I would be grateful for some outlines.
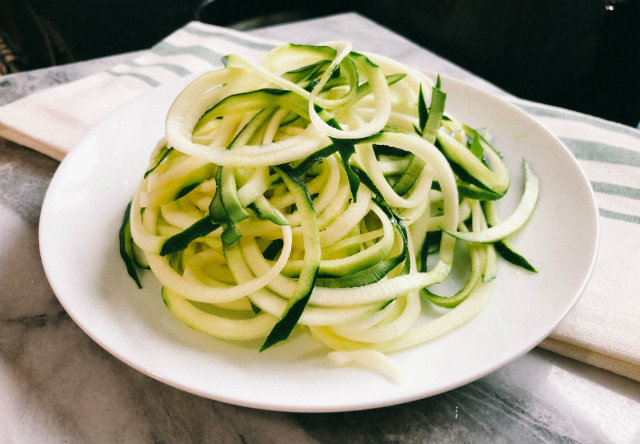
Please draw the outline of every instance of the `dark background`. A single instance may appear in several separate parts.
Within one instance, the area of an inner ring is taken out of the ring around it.
[[[0,0],[0,60],[5,73],[20,71],[148,48],[176,29],[192,20],[244,29],[347,11],[357,11],[520,97],[573,109],[636,127],[640,122],[640,0],[407,0],[294,2],[279,0],[183,0]]]

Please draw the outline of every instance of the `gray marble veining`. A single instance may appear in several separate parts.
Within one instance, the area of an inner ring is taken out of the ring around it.
[[[38,246],[38,219],[46,189],[58,162],[0,138],[0,412],[0,443],[116,442],[311,443],[351,442],[356,443],[640,443],[640,384],[537,348],[484,378],[444,394],[397,406],[357,412],[322,414],[296,414],[264,411],[234,406],[188,394],[150,378],[125,365],[98,346],[68,316],[50,288],[40,262]],[[10,86],[0,80],[1,98],[13,97],[89,73],[96,65],[57,67],[57,73],[46,72],[9,76]],[[348,14],[309,22],[307,38],[313,40],[329,27],[344,29],[345,23],[357,23],[361,18]],[[469,74],[433,56],[442,71],[463,77]],[[282,36],[282,28],[256,31],[265,36]],[[384,36],[388,51],[394,51],[394,35]]]

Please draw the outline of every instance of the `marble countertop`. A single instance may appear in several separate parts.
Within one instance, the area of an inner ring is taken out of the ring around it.
[[[272,412],[239,407],[201,398],[163,384],[132,369],[99,347],[72,321],[59,304],[44,275],[38,249],[38,219],[46,189],[59,163],[38,153],[0,138],[0,377],[0,443],[47,442],[104,442],[321,443],[325,442],[552,443],[640,443],[640,383],[537,348],[482,379],[434,397],[392,407],[347,413],[309,414]],[[380,27],[373,40],[366,34],[370,24],[356,14],[344,14],[306,22],[304,39],[310,42],[346,34],[363,50],[371,49],[398,57],[416,66],[457,77],[498,94],[503,92],[468,72]],[[134,57],[135,53],[75,64],[0,77],[0,105],[37,90],[73,80]],[[300,30],[294,23],[250,32],[266,37],[284,39]]]

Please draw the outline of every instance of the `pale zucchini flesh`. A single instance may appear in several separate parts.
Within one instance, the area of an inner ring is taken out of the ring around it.
[[[224,57],[225,67],[202,75],[181,91],[168,112],[164,137],[156,147],[120,229],[121,252],[128,272],[140,286],[139,275],[147,266],[163,286],[162,297],[170,313],[191,328],[225,340],[263,340],[261,352],[282,342],[298,327],[339,353],[331,355],[336,365],[348,362],[379,368],[396,379],[396,368],[383,354],[433,339],[472,319],[488,301],[492,281],[500,278],[496,253],[517,254],[505,240],[526,225],[535,210],[541,186],[530,165],[524,160],[524,191],[518,208],[500,223],[492,205],[509,191],[511,177],[501,156],[484,131],[471,128],[446,110],[446,83],[380,55],[355,52],[349,42],[334,42],[323,45],[285,45],[274,48],[259,65],[233,54]],[[450,278],[459,239],[468,242],[470,277],[453,296],[438,295],[432,287]],[[418,322],[423,308],[433,304],[449,309],[447,314],[423,326]]]

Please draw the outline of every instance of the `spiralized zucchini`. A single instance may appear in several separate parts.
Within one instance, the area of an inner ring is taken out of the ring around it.
[[[166,116],[166,136],[152,153],[148,168],[131,203],[120,234],[123,258],[136,282],[138,268],[149,268],[163,286],[162,297],[169,310],[189,327],[230,341],[264,338],[263,350],[287,338],[295,326],[308,329],[312,336],[340,354],[329,355],[338,366],[350,362],[386,369],[387,374],[397,375],[396,367],[382,364],[381,355],[440,337],[475,316],[486,305],[496,273],[495,242],[500,242],[527,222],[537,199],[537,181],[527,164],[527,203],[517,216],[490,228],[503,236],[480,244],[472,235],[489,231],[484,204],[502,198],[509,186],[509,173],[485,132],[473,129],[444,111],[446,93],[426,75],[380,55],[356,53],[349,42],[331,42],[320,46],[286,45],[273,49],[259,66],[232,54],[224,58],[225,67],[198,77],[179,94]],[[446,280],[451,274],[455,254],[468,255],[469,279],[454,295],[437,295],[432,286]],[[440,307],[438,318],[425,323],[420,314],[434,305]],[[466,237],[467,249],[455,249],[456,237]]]

